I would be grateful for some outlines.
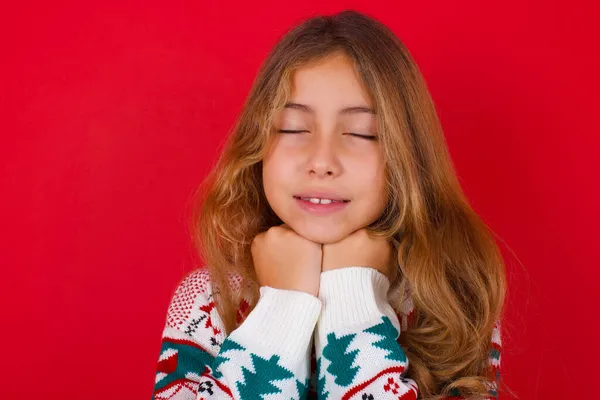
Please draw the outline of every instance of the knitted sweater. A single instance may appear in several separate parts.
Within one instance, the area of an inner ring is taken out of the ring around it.
[[[168,310],[157,369],[153,400],[208,400],[237,399],[246,400],[305,399],[336,400],[340,399],[381,400],[399,400],[418,399],[417,382],[406,377],[408,359],[398,340],[401,331],[410,325],[413,315],[413,304],[409,295],[400,296],[398,285],[391,288],[388,279],[375,269],[363,267],[348,267],[321,273],[318,298],[307,293],[262,286],[256,307],[249,314],[247,300],[241,302],[238,312],[239,327],[226,336],[222,321],[216,310],[207,270],[199,269],[189,274],[176,289]],[[493,346],[488,362],[499,380],[500,362],[500,325],[498,320],[491,338]],[[497,382],[490,385],[490,398],[496,398]],[[232,280],[233,285],[239,284],[239,280]]]

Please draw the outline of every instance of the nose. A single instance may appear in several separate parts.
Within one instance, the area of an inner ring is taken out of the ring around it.
[[[322,137],[315,140],[313,146],[311,146],[307,167],[309,175],[316,178],[336,177],[340,174],[342,169],[339,158],[339,152],[337,152],[333,140]]]

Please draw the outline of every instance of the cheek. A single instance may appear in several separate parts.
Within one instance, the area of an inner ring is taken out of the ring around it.
[[[271,161],[268,162],[264,162],[262,175],[263,181],[263,188],[268,201],[272,203],[277,192],[276,189],[280,180],[277,174],[278,169],[276,167]]]
[[[353,176],[353,180],[361,187],[364,192],[369,192],[374,195],[372,196],[381,195],[381,190],[385,188],[385,168],[380,158],[374,155],[363,155],[362,157],[358,157],[352,164],[352,170],[351,175]]]
[[[263,161],[263,171],[262,169],[263,186],[267,199],[275,209],[277,200],[287,191],[284,190],[287,183],[291,182],[291,166],[289,161],[286,157],[282,156],[280,152],[271,152]]]
[[[371,186],[370,201],[373,207],[376,211],[377,216],[381,212],[382,212],[386,205],[388,200],[388,195],[385,178],[382,173],[380,177],[379,175],[373,179],[373,185]]]
[[[363,207],[365,213],[371,218],[377,218],[383,212],[388,200],[388,193],[386,181],[385,168],[380,159],[376,157],[369,158],[365,156],[361,163],[357,163],[352,174],[355,187],[360,193],[360,197],[364,200]]]

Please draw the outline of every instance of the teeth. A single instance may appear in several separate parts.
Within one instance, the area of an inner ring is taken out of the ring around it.
[[[341,203],[345,203],[349,201],[345,200],[341,200],[323,199],[317,198],[301,197],[297,197],[297,198],[302,200],[309,201],[314,204],[322,204]]]
[[[306,197],[303,197],[300,199],[304,200],[309,201],[314,204],[331,204],[332,202],[336,202],[336,201],[329,199],[310,198]]]

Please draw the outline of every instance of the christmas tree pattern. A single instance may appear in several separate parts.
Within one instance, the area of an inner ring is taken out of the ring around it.
[[[282,393],[280,389],[273,384],[272,382],[289,379],[294,377],[293,373],[279,364],[280,357],[276,355],[271,356],[268,360],[252,353],[250,353],[255,372],[251,372],[248,368],[242,367],[244,382],[237,382],[237,388],[241,399],[246,400],[264,400],[263,395]]]
[[[203,373],[205,369],[205,365],[210,365],[215,358],[205,350],[193,342],[185,340],[174,340],[164,339],[160,351],[161,357],[156,371],[164,376],[156,382],[156,391],[160,390],[177,382],[191,381],[190,374],[194,374],[198,376]]]
[[[347,353],[349,346],[357,334],[349,334],[337,338],[334,332],[327,334],[327,344],[323,350],[323,356],[331,362],[327,370],[331,375],[335,376],[334,382],[341,386],[348,386],[354,379],[359,370],[359,367],[351,367],[355,359],[359,352],[358,348]]]
[[[325,391],[325,387],[326,379],[324,374],[322,378],[321,376],[321,372],[322,358],[319,357],[317,361],[317,368],[316,372],[318,380],[317,382],[318,398],[321,400],[325,400],[329,397],[329,392]]]
[[[396,341],[399,334],[398,330],[395,327],[387,316],[382,316],[382,322],[364,331],[366,333],[370,333],[376,335],[381,336],[381,339],[373,343],[372,346],[388,351],[386,358],[393,361],[398,361],[402,363],[406,363],[406,356],[401,346],[400,347]]]
[[[228,338],[224,342],[220,350],[219,355],[215,359],[213,365],[213,376],[219,380],[222,376],[221,372],[217,370],[220,366],[220,365],[227,361],[231,360],[223,355],[227,352],[234,350],[239,350],[244,351],[247,349],[242,346],[236,342]]]
[[[308,377],[305,382],[305,383],[300,382],[297,378],[296,381],[296,388],[298,392],[298,399],[301,400],[305,400],[307,397],[310,379]]]
[[[314,396],[320,400],[350,399],[354,400],[395,399],[416,399],[418,395],[417,383],[403,375],[409,361],[397,341],[399,331],[396,322],[400,322],[403,330],[408,329],[414,323],[413,304],[401,311],[395,309],[398,321],[380,314],[371,316],[377,318],[367,328],[354,331],[349,336],[348,326],[340,334],[335,331],[323,332],[323,338],[317,343],[326,347],[316,349],[309,379],[305,381],[304,373],[295,377],[291,371],[302,371],[306,364],[269,353],[258,356],[251,347],[246,348],[244,335],[235,341],[224,338],[222,322],[216,312],[212,312],[213,321],[205,323],[212,309],[208,272],[202,271],[194,274],[177,292],[169,309],[157,369],[153,399],[159,400],[224,398],[244,400],[256,399],[305,400]],[[488,362],[496,375],[496,384],[490,388],[490,395],[495,398],[497,394],[497,384],[500,379],[500,321],[498,321],[492,338],[492,347]],[[460,390],[453,389],[450,396],[460,396]],[[196,304],[201,304],[201,313],[194,309]],[[231,389],[236,389],[239,397],[235,397]]]

